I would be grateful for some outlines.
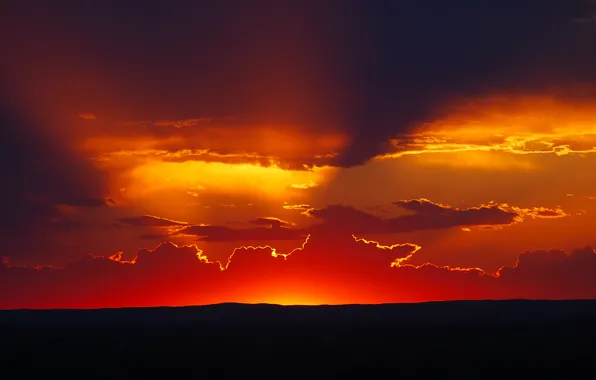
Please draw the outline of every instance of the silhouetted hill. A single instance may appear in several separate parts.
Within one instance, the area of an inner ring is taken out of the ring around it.
[[[466,301],[405,304],[321,306],[295,306],[228,304],[193,307],[171,307],[82,310],[16,310],[0,312],[0,355],[3,367],[27,362],[27,369],[94,367],[97,374],[117,370],[117,378],[130,378],[155,368],[167,368],[178,373],[189,371],[199,374],[208,367],[226,369],[251,368],[259,373],[280,367],[297,369],[314,368],[341,370],[364,367],[371,369],[392,368],[399,373],[419,373],[435,368],[451,373],[478,368],[508,369],[524,368],[539,372],[568,371],[596,366],[596,301]]]
[[[596,323],[596,301],[587,300],[555,301],[510,300],[506,301],[452,301],[409,304],[355,305],[287,306],[268,304],[250,304],[228,303],[203,306],[78,310],[74,309],[48,310],[16,310],[0,311],[0,325],[32,326],[63,325],[120,325],[137,324],[166,325],[174,323],[208,324],[266,324],[385,323],[412,324],[423,327],[450,324],[477,324],[482,323],[499,324],[533,322],[561,322],[567,320],[594,318]]]

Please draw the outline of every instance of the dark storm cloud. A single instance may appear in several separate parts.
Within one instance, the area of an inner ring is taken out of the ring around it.
[[[3,200],[0,204],[0,235],[9,246],[12,241],[22,238],[22,234],[35,233],[38,228],[57,226],[76,226],[76,221],[69,220],[60,210],[59,205],[79,207],[102,207],[114,201],[102,198],[105,191],[103,177],[84,160],[76,155],[44,129],[43,122],[38,116],[32,116],[23,112],[6,97],[0,97],[0,175],[3,179],[3,184],[0,188],[0,196]],[[16,241],[15,244],[24,244],[24,241]]]
[[[571,21],[592,15],[594,6],[579,0],[488,0],[433,0],[424,2],[331,0],[327,1],[202,1],[178,3],[152,1],[133,5],[116,1],[57,3],[50,7],[34,7],[16,2],[7,7],[3,21],[13,38],[2,45],[8,83],[35,83],[35,92],[42,98],[52,96],[78,113],[83,111],[128,120],[174,120],[242,115],[256,121],[293,122],[312,129],[339,128],[349,135],[351,143],[332,163],[344,166],[356,165],[385,150],[385,140],[432,116],[437,104],[457,97],[497,91],[538,91],[594,79],[595,53],[587,48],[595,33]]]
[[[381,218],[356,209],[350,206],[338,205],[332,205],[319,209],[311,209],[307,211],[307,215],[317,218],[323,222],[312,227],[313,230],[321,230],[329,232],[344,232],[356,234],[368,233],[376,234],[409,232],[423,230],[449,228],[458,226],[503,225],[512,224],[522,216],[518,211],[506,209],[499,205],[491,205],[460,209],[453,208],[449,206],[437,204],[427,200],[406,200],[395,202],[395,204],[413,213],[390,218]]]
[[[431,115],[436,106],[454,98],[472,96],[486,92],[513,91],[540,91],[576,80],[594,80],[593,75],[589,68],[596,56],[577,44],[577,31],[568,26],[571,15],[582,11],[579,1],[490,1],[370,2],[379,6],[364,10],[360,19],[363,25],[352,32],[359,36],[367,29],[367,36],[360,38],[359,48],[350,52],[358,54],[352,75],[363,80],[355,87],[361,96],[346,120],[353,133],[354,142],[340,159],[342,165],[357,164],[385,149],[384,142],[398,132],[406,130],[416,124],[442,115]]]

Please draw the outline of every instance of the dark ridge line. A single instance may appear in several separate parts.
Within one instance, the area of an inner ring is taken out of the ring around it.
[[[434,301],[409,302],[397,303],[378,303],[374,304],[362,303],[334,304],[318,304],[314,305],[300,304],[285,305],[272,303],[256,303],[224,302],[211,304],[197,305],[172,306],[164,305],[153,306],[125,307],[80,308],[46,308],[40,309],[30,308],[8,309],[0,309],[0,313],[7,312],[27,311],[28,312],[72,311],[81,312],[104,311],[120,311],[133,310],[137,311],[150,310],[182,310],[199,309],[219,307],[270,307],[283,309],[310,308],[314,309],[321,308],[349,308],[353,307],[376,308],[389,307],[393,306],[398,307],[402,307],[422,305],[440,305],[498,303],[504,304],[517,303],[539,303],[543,304],[548,303],[587,303],[596,302],[596,299],[563,299],[559,300],[547,299],[530,299],[521,298],[517,299],[497,300],[490,299],[474,300],[456,300]]]

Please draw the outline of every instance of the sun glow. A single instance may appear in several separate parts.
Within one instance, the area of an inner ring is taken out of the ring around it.
[[[266,166],[251,164],[229,164],[225,163],[192,161],[184,162],[162,162],[156,161],[147,163],[137,167],[131,171],[128,177],[129,184],[125,186],[129,197],[141,197],[160,190],[185,189],[199,195],[201,191],[225,192],[229,194],[260,193],[270,197],[282,197],[295,183],[313,183],[320,184],[325,182],[327,175],[331,170],[327,168],[315,168],[311,170],[285,170],[276,165]]]
[[[242,302],[254,304],[264,303],[269,304],[274,304],[286,306],[309,305],[340,304],[342,303],[339,299],[337,294],[330,292],[323,292],[322,290],[296,283],[290,286],[287,283],[284,289],[277,289],[274,287],[269,287],[260,291],[254,292],[248,296]]]

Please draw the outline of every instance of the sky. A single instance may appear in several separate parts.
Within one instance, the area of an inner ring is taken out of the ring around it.
[[[8,1],[0,13],[0,198],[0,308],[88,308],[208,304],[226,302],[294,304],[386,303],[465,299],[565,299],[596,298],[596,170],[596,50],[591,48],[596,37],[596,2],[580,0],[428,0],[423,2],[332,0],[267,0],[122,3],[118,1]]]

